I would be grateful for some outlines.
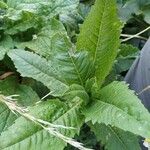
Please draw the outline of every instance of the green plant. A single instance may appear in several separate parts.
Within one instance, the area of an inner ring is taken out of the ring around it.
[[[59,13],[66,14],[72,9],[78,7],[78,1],[62,0],[48,1],[44,2],[40,0],[32,1],[25,0],[12,2],[8,0],[7,3],[1,2],[0,6],[3,10],[1,19],[2,25],[0,29],[1,39],[0,55],[2,67],[0,70],[3,73],[9,70],[13,72],[13,76],[8,77],[0,81],[0,89],[1,93],[0,98],[0,149],[3,150],[25,150],[27,149],[31,150],[44,149],[59,150],[64,149],[67,142],[80,149],[86,149],[81,144],[77,143],[71,139],[80,131],[81,126],[86,122],[96,135],[98,141],[102,141],[106,149],[114,150],[117,149],[121,150],[128,149],[140,149],[136,135],[146,138],[150,138],[150,114],[141,103],[133,91],[129,90],[127,85],[123,82],[115,81],[105,86],[105,79],[108,75],[116,58],[120,42],[120,36],[122,25],[117,16],[115,0],[97,0],[83,24],[75,46],[69,39],[65,28],[59,20]],[[15,94],[20,95],[17,100],[18,106],[13,100]],[[46,96],[41,90],[47,91]],[[131,142],[126,138],[130,136]],[[29,113],[24,107],[28,107]],[[17,117],[14,112],[18,114]]]
[[[119,8],[120,8],[119,10],[119,14],[121,18],[125,21],[127,21],[135,15],[142,15],[142,16],[145,21],[145,22],[150,23],[150,1],[148,0],[133,0],[125,1],[125,2],[121,0],[118,0]]]

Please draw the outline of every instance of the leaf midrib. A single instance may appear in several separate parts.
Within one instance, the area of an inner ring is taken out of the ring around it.
[[[79,79],[82,86],[83,86],[83,80],[82,80],[80,72],[78,70],[73,58],[69,53],[68,51],[68,54],[74,67],[77,74],[78,78]]]
[[[100,34],[102,30],[102,27],[103,27],[103,21],[102,21],[104,17],[104,14],[105,14],[105,7],[106,7],[107,0],[104,2],[104,7],[103,7],[103,10],[100,11],[103,11],[102,16],[101,16],[101,22],[100,22],[99,32],[98,32],[98,39],[97,38],[96,51],[95,51],[95,55],[94,55],[94,63],[96,62],[96,58],[97,58],[98,45],[101,45],[102,43],[101,43],[101,37],[100,37]],[[101,44],[100,43],[101,43]]]
[[[46,72],[46,71],[42,69],[37,66],[36,66],[28,61],[28,60],[19,55],[18,56],[16,52],[15,55],[16,55],[26,62],[27,63],[36,69],[40,71],[38,72],[41,72],[45,74],[49,77],[54,79],[58,81],[62,84],[66,86],[68,85],[65,84],[59,79],[55,76],[55,78],[53,74],[52,75],[48,74],[50,72]],[[51,67],[55,70],[56,69],[51,66],[50,67]],[[44,61],[47,63],[49,62]],[[32,54],[36,55],[33,53],[32,53]],[[26,73],[21,73],[24,74]],[[20,70],[19,68],[18,70]],[[39,57],[39,56],[38,55],[38,57]],[[41,57],[41,59],[42,59],[42,58]],[[43,60],[44,60],[44,59],[43,58]],[[18,67],[17,66],[17,68],[18,68]],[[27,76],[28,76],[28,75],[27,74]]]
[[[132,114],[127,113],[126,114],[124,110],[113,104],[103,101],[102,101],[98,99],[96,99],[96,101],[101,102],[108,105],[112,106],[118,109],[122,112],[131,117],[138,122],[140,122],[135,118],[134,117]]]
[[[112,127],[108,125],[107,127],[113,132],[115,136],[118,140],[119,142],[120,140],[120,142],[126,150],[128,150],[127,146],[126,146],[122,140],[117,134]]]

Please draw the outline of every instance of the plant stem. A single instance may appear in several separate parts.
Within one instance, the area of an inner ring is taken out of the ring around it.
[[[122,42],[125,42],[133,38],[138,38],[136,37],[147,31],[150,29],[150,25],[149,27],[134,35],[131,35],[131,36],[127,38],[122,40]]]
[[[125,34],[121,34],[121,37],[127,37],[128,38],[133,36],[134,35]],[[147,38],[141,36],[137,36],[134,38],[142,39],[143,40],[147,40]]]

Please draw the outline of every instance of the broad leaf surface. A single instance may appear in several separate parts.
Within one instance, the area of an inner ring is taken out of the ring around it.
[[[127,44],[121,44],[121,46],[120,46],[118,54],[116,63],[114,65],[114,69],[116,70],[117,74],[121,73],[125,71],[128,71],[131,66],[136,58],[137,58],[139,52],[138,48],[135,47],[131,45]]]
[[[4,11],[5,13],[2,17],[3,26],[1,27],[5,29],[5,33],[8,34],[14,35],[15,34],[26,31],[30,29],[32,30],[34,29],[38,30],[45,22],[51,18],[60,14],[65,14],[69,12],[71,10],[76,10],[76,8],[78,5],[79,1],[77,0],[71,1],[73,0],[45,0],[47,1],[39,0],[35,0],[37,1],[31,0],[12,0],[14,1],[8,0],[6,6],[8,5],[8,8]]]
[[[43,28],[41,32],[37,35],[37,39],[35,39],[29,42],[23,43],[24,46],[47,58],[52,64],[54,66],[60,71],[58,72],[60,77],[65,79],[65,82],[68,84],[77,83],[83,85],[87,79],[91,76],[93,69],[93,64],[87,52],[79,52],[77,53],[67,36],[67,33],[62,23],[54,19],[52,19],[49,23],[49,25]]]
[[[142,14],[145,21],[149,24],[150,22],[150,1],[148,0],[129,0],[131,1],[126,1],[126,3],[125,4],[120,6],[119,9],[119,15],[121,19],[125,22],[127,22],[129,19],[134,18],[135,13],[137,16]]]
[[[77,52],[67,36],[66,30],[65,29],[63,25],[58,21],[54,19],[52,19],[49,23],[49,25],[44,27],[41,32],[37,35],[36,34],[37,38],[29,42],[25,42],[20,46],[23,48],[27,47],[28,48],[42,56],[44,56],[48,61],[57,71],[56,76],[63,82],[68,85],[75,83],[82,85],[86,82],[86,80],[92,76],[93,72],[93,63],[90,58],[89,54],[86,52]]]
[[[39,28],[44,20],[38,16],[37,16],[34,14],[30,12],[22,12],[21,14],[20,10],[18,13],[16,10],[14,10],[11,9],[7,11],[7,17],[4,18],[5,26],[6,30],[5,28],[5,34],[14,35],[18,33],[24,32],[32,28],[32,29],[36,29]]]
[[[16,94],[19,95],[17,102],[22,105],[25,106],[33,105],[35,102],[40,101],[39,97],[37,95],[30,87],[23,85],[19,85],[15,77],[10,77],[10,78],[0,81],[0,88],[1,94],[3,94],[7,96]],[[1,103],[0,104],[0,133],[6,130],[9,126],[13,124],[15,120],[18,116],[14,115],[8,108]]]
[[[96,100],[92,102],[84,111],[84,113],[86,117],[86,121],[90,120],[94,123],[98,122],[99,123],[103,123],[107,125],[110,125],[115,126],[126,131],[128,131],[141,136],[146,137],[150,137],[150,133],[148,132],[150,129],[150,115],[148,111],[142,104],[133,91],[129,90],[127,85],[125,83],[119,82],[114,82],[105,87],[100,91],[99,96],[98,95],[93,99]]]
[[[107,126],[103,124],[99,124],[95,123],[97,124],[93,125],[90,126],[92,130],[95,134],[97,138],[97,140],[101,142],[101,144],[105,146],[105,149],[110,150],[140,150],[139,142],[137,137],[131,133],[129,132],[124,132],[123,130],[113,127],[112,127],[109,125]]]
[[[0,43],[0,60],[2,60],[3,59],[5,55],[9,50],[14,48],[14,43],[11,37],[9,36],[5,36],[7,37],[4,37],[2,41]]]
[[[8,150],[21,150],[34,150],[49,149],[49,148],[53,150],[63,150],[63,148],[67,145],[63,141],[51,135],[46,131],[34,123],[22,117],[19,117],[15,122],[15,123],[4,132],[2,134],[0,137],[0,149],[3,150],[3,149]],[[78,132],[83,122],[83,117],[79,114],[79,110],[81,102],[80,99],[76,98],[74,100],[76,101],[74,105],[70,105],[70,107],[69,107],[63,103],[56,99],[47,101],[30,108],[32,114],[36,117],[44,120],[49,121],[54,124],[58,124],[61,125],[74,127],[76,128],[75,130],[71,130],[61,129],[61,133],[67,136],[72,137]]]
[[[40,0],[18,0],[20,1],[16,0],[14,1],[8,0],[7,2],[8,6],[14,8],[18,10],[28,11],[29,12],[36,13],[41,15],[45,14],[46,15],[47,13],[48,17],[52,17],[62,13],[67,13],[71,10],[74,10],[78,5],[79,1],[77,0],[47,0],[46,1]]]
[[[3,9],[4,9],[8,7],[6,3],[2,1],[0,1],[0,8]]]
[[[84,85],[87,79],[91,77],[93,74],[93,63],[90,59],[89,54],[86,52],[74,52],[74,50],[70,49],[70,51],[62,52],[62,51],[57,53],[51,60],[52,65],[57,67],[59,70],[59,76],[65,80],[65,82],[69,84],[69,85],[72,84],[76,83],[77,84]]]
[[[83,86],[75,84],[72,84],[69,89],[64,95],[62,98],[63,99],[69,101],[77,96],[83,100],[84,104],[87,104],[89,101],[89,96],[85,90],[85,88]]]
[[[58,21],[55,19],[51,19],[48,23],[48,25],[44,26],[38,34],[34,36],[32,40],[28,42],[25,42],[21,43],[21,47],[23,48],[26,47],[39,54],[43,56],[48,59],[51,57],[52,57],[53,53],[60,51],[66,51],[70,49],[72,45],[71,44],[71,43],[68,38],[67,40],[66,34],[67,34],[65,29],[62,23]]]
[[[8,54],[13,61],[18,71],[19,72],[20,72],[23,77],[30,77],[36,80],[41,82],[51,90],[51,94],[56,96],[60,96],[64,94],[68,89],[68,87],[67,85],[60,81],[60,79],[57,79],[57,72],[58,72],[57,68],[54,68],[51,64],[46,61],[46,59],[42,58],[41,57],[37,55],[32,53],[33,52],[29,52],[22,50],[17,50],[19,49],[11,51],[9,54]]]
[[[87,17],[81,28],[81,31],[78,38],[77,43],[77,49],[80,50],[85,50],[89,51],[91,56],[93,59],[95,63],[96,73],[96,77],[97,77],[100,84],[100,86],[103,82],[103,81],[108,74],[111,68],[115,58],[117,54],[117,50],[119,45],[120,27],[120,22],[117,17],[115,2],[114,0],[96,0],[95,4],[91,9],[91,11]]]

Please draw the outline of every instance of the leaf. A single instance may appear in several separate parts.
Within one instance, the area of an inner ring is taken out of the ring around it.
[[[7,2],[8,6],[14,8],[18,10],[28,11],[34,13],[36,13],[40,15],[46,15],[51,18],[59,14],[63,14],[67,13],[71,10],[76,10],[74,9],[78,6],[79,2],[78,0],[73,0],[75,1],[69,0],[50,0],[52,1],[46,0],[47,1],[39,0],[22,0],[18,1],[16,0],[12,2],[13,1],[9,0]]]
[[[119,50],[120,48],[118,55],[118,57],[127,57],[125,58],[129,57],[132,58],[130,57],[135,57],[135,53],[136,55],[139,50],[138,48],[133,46],[129,44],[121,44]]]
[[[80,85],[76,84],[72,84],[67,92],[66,92],[62,98],[63,99],[69,101],[71,100],[69,99],[72,99],[76,97],[78,97],[82,99],[84,104],[87,104],[89,101],[89,96],[85,90],[84,87],[83,87]]]
[[[20,85],[17,81],[15,77],[10,77],[8,78],[0,81],[0,88],[1,94],[3,94],[7,96],[13,95],[15,94],[19,95],[17,102],[22,105],[25,106],[33,105],[35,102],[40,101],[40,100],[36,93],[29,87],[24,85]],[[5,106],[1,103],[0,104],[0,121],[1,119],[0,126],[0,134],[4,131],[10,126],[11,126],[18,117],[14,114]]]
[[[150,133],[148,132],[150,129],[150,116],[148,110],[142,105],[140,101],[134,93],[133,91],[129,90],[127,85],[125,83],[121,82],[113,82],[107,86],[102,89],[99,94],[93,99],[96,100],[84,110],[84,113],[86,117],[86,121],[92,120],[93,124],[97,122],[100,123],[105,123],[103,124],[114,126],[119,128],[125,131],[128,131],[141,136],[144,137],[148,138],[150,137]]]
[[[43,85],[43,83],[37,81],[31,78],[23,78],[22,80],[22,84],[24,84],[28,86],[32,87],[33,90],[36,91],[36,92],[40,98],[42,98],[46,95],[48,95],[46,94],[50,92],[50,91],[47,87]]]
[[[79,1],[77,0],[71,1],[73,0],[58,0],[54,1],[45,0],[47,1],[39,0],[23,0],[15,1],[17,0],[12,1],[8,0],[7,2],[8,8],[5,12],[5,15],[3,15],[2,19],[4,23],[3,28],[5,29],[5,33],[8,34],[12,35],[17,34],[17,33],[26,31],[29,29],[34,29],[39,30],[39,28],[45,24],[49,19],[60,14],[64,14],[69,12],[71,8],[71,10],[75,10],[78,5]]]
[[[8,23],[5,23],[5,34],[14,35],[18,33],[27,31],[27,30],[32,28],[37,29],[41,26],[42,22],[44,22],[44,20],[38,16],[37,16],[30,12],[22,12],[11,9],[7,11],[7,17],[5,17],[4,21]]]
[[[129,70],[134,61],[138,56],[139,55],[139,51],[138,48],[133,46],[129,44],[121,44],[120,46],[116,60],[113,66],[111,71],[107,77],[106,76],[105,83],[102,85],[108,85],[106,84],[110,83],[115,80],[124,80],[124,73]]]
[[[120,74],[118,73],[122,74],[121,73],[129,70],[135,59],[136,58],[131,57],[133,58],[118,58],[117,62],[114,64],[114,68],[116,72],[116,74]]]
[[[109,125],[107,126],[103,124],[97,124],[97,123],[94,125],[90,125],[90,126],[92,130],[95,134],[97,138],[97,140],[101,142],[105,147],[105,149],[110,150],[140,150],[139,142],[137,137],[131,133],[130,132],[126,132],[117,128],[109,126]]]
[[[16,99],[18,99],[18,103],[24,106],[29,106],[34,104],[39,101],[40,101],[40,100],[37,94],[35,94],[37,93],[33,91],[31,87],[21,84],[17,83],[20,81],[17,81],[16,77],[9,77],[3,80],[0,80],[0,89],[1,93],[7,96],[17,94],[15,95],[19,95],[20,96]]]
[[[123,5],[119,8],[119,15],[121,19],[125,22],[126,22],[130,19],[134,17],[133,14],[140,15],[141,13],[144,17],[144,20],[148,23],[150,24],[150,16],[149,18],[150,14],[149,16],[150,12],[150,4],[149,0],[132,0],[128,1]]]
[[[9,50],[14,48],[14,43],[11,37],[9,36],[5,36],[1,42],[0,43],[0,60],[2,60],[3,59],[5,55]]]
[[[6,149],[13,150],[28,150],[26,149],[31,150],[50,149],[49,148],[53,150],[63,150],[63,148],[67,145],[63,141],[51,135],[46,131],[37,125],[36,125],[32,122],[22,117],[19,117],[12,126],[7,129],[7,131],[3,132],[1,136],[0,137],[0,149],[3,150],[3,149],[8,150]],[[39,118],[52,123],[67,126],[74,127],[77,129],[75,130],[69,130],[63,129],[62,128],[61,133],[67,136],[72,137],[77,133],[79,132],[79,129],[83,122],[83,119],[81,115],[79,115],[79,110],[81,102],[80,99],[76,98],[76,104],[69,107],[63,103],[56,99],[51,100],[44,102],[41,103],[36,106],[30,108],[32,115]]]
[[[81,32],[79,35],[77,42],[77,49],[80,50],[86,50],[90,52],[90,54],[93,59],[95,63],[96,73],[95,73],[101,86],[101,83],[102,85],[104,79],[108,74],[111,68],[115,58],[117,54],[117,51],[119,44],[120,29],[121,25],[117,17],[115,2],[114,0],[96,0],[95,4],[92,8],[91,11],[83,24],[81,28]]]
[[[58,70],[55,68],[43,58],[37,55],[32,53],[33,52],[29,52],[22,50],[17,49],[8,53],[9,56],[13,61],[18,71],[19,72],[20,72],[23,77],[29,77],[41,82],[51,90],[51,94],[54,96],[61,96],[68,90],[68,86],[61,81],[62,80],[57,79],[57,74]]]
[[[80,15],[83,19],[85,19],[89,13],[91,9],[92,4],[93,6],[94,1],[92,1],[94,0],[90,1],[87,3],[80,3],[78,10],[79,9],[78,11]]]
[[[94,68],[93,63],[90,59],[89,53],[85,52],[76,52],[71,42],[67,36],[67,34],[63,24],[58,21],[54,19],[52,19],[49,23],[49,25],[43,28],[41,32],[37,36],[37,38],[32,40],[33,41],[23,43],[22,46],[28,48],[41,55],[45,57],[53,67],[57,68],[57,75],[60,80],[64,79],[63,80],[63,82],[70,85],[74,83],[82,85],[84,85],[85,81],[92,76]]]
[[[59,53],[57,57],[48,62],[43,58],[42,58],[37,55],[30,52],[25,51],[21,50],[14,50],[9,53],[8,54],[13,61],[16,67],[23,77],[30,77],[37,80],[41,82],[51,90],[51,94],[57,96],[63,96],[63,94],[69,90],[69,85],[73,84],[71,83],[76,83],[83,84],[90,75],[92,70],[91,64],[85,54],[85,53],[74,54],[64,53],[64,56]]]
[[[43,56],[48,59],[50,58],[55,51],[63,51],[68,50],[72,47],[71,42],[67,39],[66,35],[67,35],[66,31],[62,23],[58,21],[55,19],[51,19],[48,23],[48,25],[44,26],[41,30],[37,35],[34,35],[34,37],[31,41],[27,42],[20,43],[22,48],[26,47],[39,54]],[[59,33],[59,37],[58,35]],[[61,37],[60,35],[61,33]]]
[[[4,9],[8,7],[6,3],[2,1],[0,1],[0,8],[3,9]]]
[[[138,13],[139,9],[139,6],[137,2],[135,1],[137,0],[129,0],[131,1],[127,1],[124,5],[119,8],[118,12],[121,19],[122,20],[125,22],[127,22],[131,17],[132,19],[132,15]]]
[[[147,9],[143,10],[144,18],[145,21],[149,24],[150,24],[150,3],[149,6]]]
[[[138,56],[139,52],[138,48],[135,47],[129,44],[121,44],[119,50],[117,58],[117,60],[114,65],[114,68],[116,72],[116,74],[119,74],[125,71],[128,71],[131,66],[136,58]]]
[[[65,14],[69,12],[74,11],[77,7],[79,3],[79,0],[53,0],[51,3],[51,12],[50,10],[51,14],[52,17],[57,14]]]
[[[79,84],[83,86],[85,85],[86,80],[92,76],[93,76],[93,72],[94,68],[93,66],[93,62],[90,60],[89,55],[87,52],[78,52],[80,53],[75,52],[71,49],[72,50],[64,52],[59,51],[56,55],[56,56],[51,59],[51,61],[52,65],[57,67],[59,71],[58,73],[60,77],[64,79],[66,83],[70,84],[68,85],[75,84]]]
[[[1,134],[1,133],[7,129],[8,127],[12,125],[17,118],[17,116],[12,113],[7,107],[0,103],[0,121],[1,119],[0,128],[0,136]]]

